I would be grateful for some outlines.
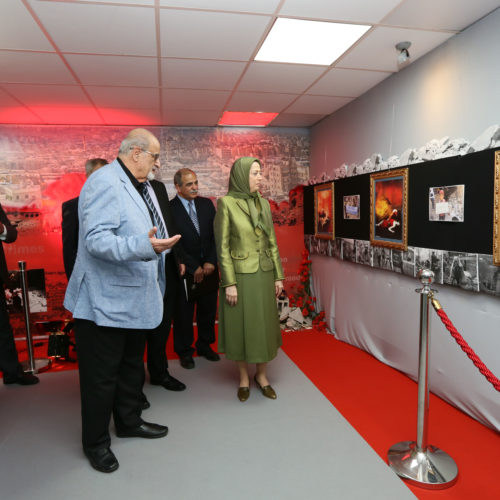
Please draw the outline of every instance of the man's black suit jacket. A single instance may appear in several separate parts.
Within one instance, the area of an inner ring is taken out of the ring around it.
[[[8,270],[5,256],[3,247],[3,243],[10,243],[14,242],[17,238],[17,229],[12,225],[7,216],[1,205],[0,206],[0,220],[7,229],[6,240],[0,240],[0,278],[4,284],[8,282]],[[0,294],[4,291],[0,289]]]
[[[181,240],[184,253],[184,260],[187,272],[193,274],[197,268],[207,262],[216,266],[217,262],[216,248],[214,234],[213,224],[216,211],[211,200],[207,198],[197,197],[194,201],[200,229],[199,235],[192,221],[178,196],[177,196],[170,201],[171,211],[179,232],[182,236]]]
[[[78,216],[78,197],[65,201],[62,205],[62,231],[63,259],[65,271],[68,281],[72,273],[76,259],[78,244],[79,221]]]
[[[170,209],[168,194],[165,186],[161,181],[152,180],[150,183],[156,195],[166,227],[169,237],[171,237],[177,234],[182,234],[177,226]],[[173,247],[172,252],[175,266],[166,265],[166,286],[169,287],[169,281],[173,279],[180,280],[179,267],[179,263],[185,263],[185,252],[183,251],[182,239]]]

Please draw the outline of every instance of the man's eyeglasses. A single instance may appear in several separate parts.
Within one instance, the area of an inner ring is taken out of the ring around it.
[[[147,150],[142,149],[143,152],[150,154],[153,158],[156,163],[160,157],[160,153],[153,153]]]

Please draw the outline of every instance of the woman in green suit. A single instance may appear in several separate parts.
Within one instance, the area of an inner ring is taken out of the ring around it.
[[[283,287],[284,276],[277,245],[269,202],[261,197],[258,191],[262,178],[260,161],[255,158],[245,157],[236,160],[231,169],[228,194],[218,200],[215,221],[215,236],[221,275],[221,289],[219,305],[218,351],[226,353],[226,358],[237,361],[240,378],[238,397],[242,402],[247,400],[250,394],[249,385],[248,363],[256,363],[255,382],[267,398],[276,399],[276,395],[267,378],[267,363],[275,357],[282,342],[276,299]]]

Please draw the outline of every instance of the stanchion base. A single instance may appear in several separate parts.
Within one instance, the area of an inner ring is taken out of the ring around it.
[[[37,374],[48,370],[51,366],[52,361],[50,359],[44,358],[37,358],[39,359],[34,359],[34,367],[35,369],[33,373]],[[24,372],[27,372],[32,373],[30,367],[29,359],[25,361],[21,362],[22,367]]]
[[[416,442],[407,441],[398,443],[392,446],[388,453],[388,461],[390,466],[399,476],[413,484],[428,489],[444,489],[453,486],[457,480],[458,476],[458,469],[456,464],[452,458],[442,450],[433,446],[428,446],[425,451],[417,451],[416,446]]]

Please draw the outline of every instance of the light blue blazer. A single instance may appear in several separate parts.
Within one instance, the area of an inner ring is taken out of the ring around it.
[[[163,314],[163,298],[158,281],[158,256],[154,251],[148,237],[152,224],[148,210],[141,196],[116,159],[115,161],[91,174],[83,187],[79,199],[79,237],[77,259],[65,294],[64,307],[73,313],[74,318],[91,320],[98,325],[118,328],[151,329],[159,325]]]

